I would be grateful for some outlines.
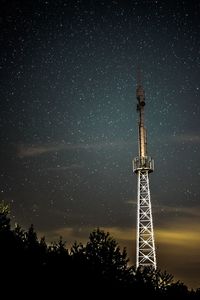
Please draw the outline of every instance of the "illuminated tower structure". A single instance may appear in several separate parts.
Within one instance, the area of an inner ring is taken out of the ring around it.
[[[154,162],[152,158],[147,155],[147,132],[144,126],[144,118],[145,96],[144,90],[141,83],[140,75],[138,72],[137,86],[136,90],[137,106],[137,111],[139,116],[138,129],[138,144],[139,152],[138,156],[133,161],[133,170],[137,175],[137,181],[138,179],[137,188],[137,225],[136,248],[136,268],[141,267],[151,266],[156,269],[156,260],[155,245],[152,214],[149,181],[149,173],[153,172],[154,168]]]

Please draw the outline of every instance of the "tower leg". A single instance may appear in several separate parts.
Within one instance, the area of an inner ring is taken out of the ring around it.
[[[137,210],[137,226],[136,249],[136,268],[140,267],[151,266],[155,268],[157,267],[156,262],[155,246],[152,215],[151,202],[150,195],[148,170],[138,170],[138,179]]]

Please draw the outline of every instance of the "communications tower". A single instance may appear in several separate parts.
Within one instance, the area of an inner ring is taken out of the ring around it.
[[[144,118],[145,96],[144,90],[141,83],[141,79],[140,72],[138,72],[137,79],[136,95],[137,101],[137,111],[139,116],[138,129],[138,147],[139,152],[138,156],[133,161],[133,170],[137,175],[137,181],[138,179],[137,188],[137,225],[136,248],[136,268],[141,267],[151,266],[156,269],[156,260],[155,245],[152,214],[149,181],[149,173],[154,172],[154,160],[147,155],[147,132],[144,126]]]

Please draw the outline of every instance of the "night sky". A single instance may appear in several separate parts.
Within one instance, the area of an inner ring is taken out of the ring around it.
[[[132,171],[132,159],[138,155],[137,137],[136,86],[136,76],[137,66],[141,65],[143,86],[146,94],[145,119],[148,135],[148,154],[155,159],[155,172],[150,175],[150,183],[157,253],[158,267],[171,273],[190,287],[196,288],[200,286],[200,148],[200,2],[196,0],[185,1],[147,0],[105,0],[33,1],[1,0],[0,19],[0,146],[0,199],[10,203],[12,224],[18,223],[26,229],[33,223],[39,235],[45,235],[48,243],[57,240],[61,234],[69,247],[75,240],[85,242],[93,229],[98,227],[110,232],[122,247],[126,245],[131,262],[135,265],[135,241],[136,219],[137,178]]]

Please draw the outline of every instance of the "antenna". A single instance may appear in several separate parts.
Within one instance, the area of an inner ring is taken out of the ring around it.
[[[137,86],[140,86],[141,84],[142,75],[141,68],[138,64],[137,68],[137,72],[136,76],[137,82]]]

